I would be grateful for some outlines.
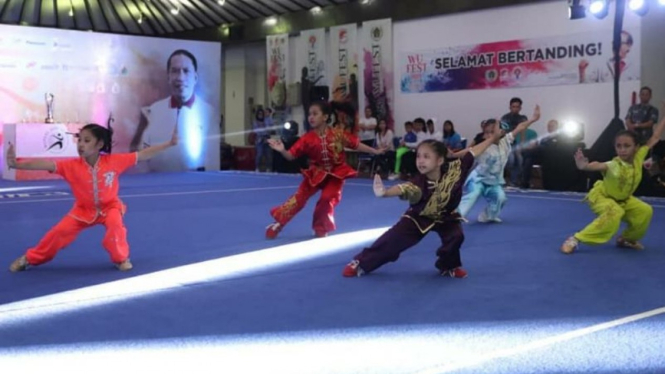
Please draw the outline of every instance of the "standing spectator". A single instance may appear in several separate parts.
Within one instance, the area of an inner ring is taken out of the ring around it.
[[[635,132],[639,137],[641,141],[645,141],[651,138],[653,131],[653,126],[658,122],[659,114],[659,110],[649,103],[652,96],[652,89],[646,86],[641,88],[639,96],[640,98],[640,103],[631,106],[628,111],[626,117],[626,127],[627,129]]]

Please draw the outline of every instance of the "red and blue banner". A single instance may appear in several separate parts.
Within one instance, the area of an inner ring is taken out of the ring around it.
[[[614,64],[611,39],[612,31],[603,31],[594,33],[576,34],[547,38],[505,41],[467,46],[456,46],[424,51],[405,52],[400,55],[399,63],[401,92],[414,93],[474,89],[487,89],[613,82]],[[623,31],[622,36],[622,44],[620,52],[621,80],[639,80],[640,67],[639,32]]]

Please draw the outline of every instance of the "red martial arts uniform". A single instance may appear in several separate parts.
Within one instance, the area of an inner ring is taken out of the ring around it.
[[[128,153],[126,154],[100,155],[96,164],[93,168],[82,158],[60,161],[56,162],[56,173],[60,175],[70,184],[75,200],[74,206],[66,216],[43,237],[37,245],[26,252],[27,262],[31,265],[39,265],[52,260],[59,251],[71,243],[83,229],[102,223],[107,228],[102,244],[109,254],[112,262],[118,264],[128,259],[129,255],[129,249],[122,217],[125,211],[125,206],[118,197],[118,178],[120,174],[137,163],[138,153]]]
[[[313,228],[317,236],[324,236],[335,229],[334,216],[334,209],[341,199],[342,188],[345,179],[356,175],[356,171],[346,163],[344,148],[357,149],[359,142],[358,137],[340,130],[327,127],[323,136],[312,130],[299,139],[288,151],[292,155],[296,158],[306,155],[309,159],[309,168],[302,171],[304,178],[296,193],[280,206],[272,209],[271,214],[282,227],[288,223],[305,205],[309,198],[320,189],[322,192],[314,211],[313,222]]]

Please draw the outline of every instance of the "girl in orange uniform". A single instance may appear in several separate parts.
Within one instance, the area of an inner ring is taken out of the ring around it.
[[[82,128],[77,137],[79,158],[57,161],[39,160],[17,161],[13,145],[9,145],[6,156],[8,166],[15,169],[32,170],[45,170],[62,176],[69,184],[75,199],[74,206],[66,216],[43,237],[35,247],[28,249],[26,253],[14,261],[9,268],[13,272],[22,271],[31,266],[41,265],[53,259],[58,252],[71,244],[82,230],[102,223],[106,228],[106,233],[102,242],[112,261],[119,270],[126,271],[132,268],[129,256],[129,248],[126,238],[126,231],[122,218],[125,212],[125,206],[118,196],[118,176],[139,161],[147,160],[164,150],[177,144],[178,140],[177,128],[169,142],[147,148],[139,152],[111,155],[112,139],[112,130],[96,124],[88,124]]]

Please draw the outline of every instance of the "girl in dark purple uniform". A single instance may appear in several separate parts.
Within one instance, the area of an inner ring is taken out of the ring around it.
[[[474,163],[475,156],[480,154],[504,133],[496,131],[494,135],[475,146],[451,155],[459,158],[447,161],[448,150],[442,142],[434,140],[423,141],[417,148],[416,166],[420,174],[411,181],[385,189],[379,174],[374,177],[374,192],[377,197],[396,197],[409,201],[410,206],[397,223],[370,246],[357,255],[343,270],[343,276],[348,277],[360,276],[373,271],[387,263],[396,261],[401,253],[417,244],[428,233],[433,230],[440,236],[442,243],[437,252],[437,260],[435,264],[441,275],[464,279],[468,273],[461,267],[460,248],[464,240],[464,236],[461,225],[461,217],[456,210],[462,196],[462,187]]]

